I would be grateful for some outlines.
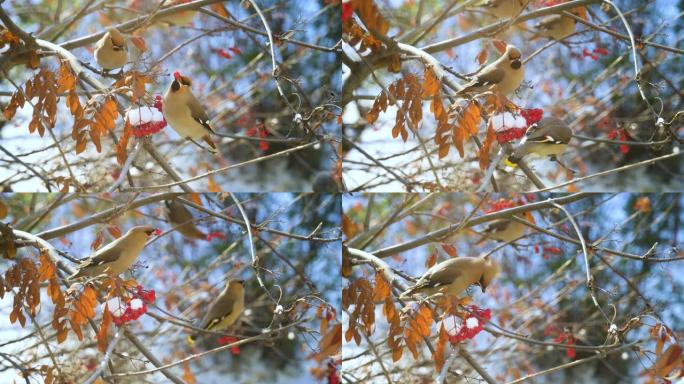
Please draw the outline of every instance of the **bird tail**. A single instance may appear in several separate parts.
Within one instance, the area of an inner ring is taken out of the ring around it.
[[[209,145],[210,148],[209,151],[215,154],[218,153],[217,147],[213,140],[211,139],[209,135],[205,135],[201,138]]]

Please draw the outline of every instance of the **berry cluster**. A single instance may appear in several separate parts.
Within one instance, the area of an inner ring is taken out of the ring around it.
[[[156,294],[154,290],[145,290],[142,286],[138,285],[133,293],[133,299],[128,301],[122,315],[113,317],[113,322],[118,326],[125,324],[137,319],[147,312],[147,303],[154,303],[156,299]]]
[[[487,208],[484,212],[487,214],[500,211],[504,209],[507,209],[515,207],[519,205],[513,200],[502,198],[498,200],[490,203]]]
[[[591,51],[590,51],[586,48],[583,49],[582,56],[591,58],[593,61],[597,61],[599,59],[599,55],[607,56],[609,52],[608,51],[607,49],[600,47],[596,48],[595,48]]]
[[[155,98],[155,102],[153,106],[161,112],[163,112],[162,108],[163,106],[162,98],[161,95],[156,95]]]
[[[212,51],[216,52],[218,55],[224,58],[229,60],[233,57],[228,51],[232,52],[233,54],[237,55],[241,54],[241,50],[239,48],[234,46],[235,47],[229,47],[228,50],[216,48],[212,48]]]
[[[575,340],[570,330],[567,329],[552,341],[556,343],[561,343],[565,342],[565,344],[571,345],[575,345]],[[574,359],[576,355],[576,352],[574,348],[566,348],[566,354],[569,359]]]
[[[482,309],[474,305],[466,306],[470,312],[463,320],[460,327],[458,328],[458,332],[454,335],[449,335],[449,341],[455,344],[467,339],[471,339],[483,330],[484,326],[491,318],[491,309]]]
[[[608,138],[608,139],[615,140],[616,138],[620,141],[627,141],[628,139],[628,135],[624,128],[620,128],[613,131],[609,133]],[[629,153],[630,147],[627,145],[623,144],[619,146],[619,149],[621,153],[625,154]]]
[[[167,125],[166,120],[162,121],[144,123],[133,127],[133,132],[135,137],[142,137],[154,134],[160,131]]]
[[[526,123],[528,127],[537,122],[541,120],[543,113],[543,109],[522,109],[520,110],[520,114],[526,121]]]
[[[154,134],[162,130],[167,124],[166,120],[162,119],[161,121],[153,121],[140,124],[133,127],[133,132],[134,136],[138,138]],[[155,96],[155,101],[153,105],[159,112],[162,112],[162,104],[163,106],[162,98],[159,94]]]
[[[231,344],[240,340],[236,337],[232,336],[221,336],[217,341],[218,343],[223,345],[227,344]],[[240,354],[240,350],[238,346],[232,346],[231,348],[230,346],[231,353],[234,355],[238,355]]]
[[[268,133],[265,128],[263,124],[258,124],[253,126],[246,132],[246,136],[253,137],[258,134],[258,137],[264,138],[268,136]],[[261,141],[260,140],[259,145],[260,150],[265,151],[269,149],[269,143],[265,141]]]
[[[510,128],[496,132],[496,137],[497,141],[501,144],[513,141],[518,139],[525,135],[527,128],[523,127],[518,127],[516,128]]]

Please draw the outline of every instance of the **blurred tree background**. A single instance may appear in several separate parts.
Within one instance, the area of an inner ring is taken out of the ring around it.
[[[682,196],[678,194],[643,195],[626,193],[573,195],[571,201],[562,204],[576,221],[589,248],[589,263],[600,310],[594,305],[587,286],[585,261],[580,245],[528,228],[525,236],[510,246],[490,239],[478,244],[487,222],[455,231],[459,224],[501,211],[502,204],[543,204],[549,199],[563,199],[563,195],[545,194],[509,195],[441,194],[373,195],[345,198],[343,202],[349,247],[359,249],[382,258],[402,286],[412,285],[404,276],[420,277],[431,264],[453,257],[475,257],[487,254],[501,265],[502,272],[482,295],[478,287],[469,290],[474,305],[491,310],[491,320],[480,334],[454,347],[448,374],[439,377],[449,382],[480,377],[455,350],[464,349],[498,382],[581,383],[610,383],[661,382],[662,377],[677,378],[681,369],[680,340],[684,318],[681,241],[682,237]],[[433,355],[424,342],[420,343],[416,360],[407,349],[396,362],[391,354],[395,349],[387,344],[389,325],[382,305],[376,302],[373,332],[358,345],[354,340],[345,339],[343,350],[343,371],[350,378],[371,382],[386,382],[382,364],[393,381],[439,380]],[[561,210],[549,206],[533,209],[533,224],[550,232],[577,241],[576,231]],[[380,264],[359,258],[352,252],[350,258],[355,267],[344,284],[347,288],[365,278],[377,290],[378,278],[372,269]],[[397,284],[391,298],[407,318],[421,303],[396,301],[400,289]],[[436,348],[442,311],[435,309],[435,322],[430,328],[429,342]],[[350,314],[364,299],[357,298],[344,307],[343,324],[346,332],[350,326]],[[622,345],[623,350],[606,349],[599,353],[595,347]],[[616,328],[619,342],[609,333],[612,323]],[[572,344],[569,348],[557,347],[552,343]],[[673,365],[663,369],[668,358]],[[533,379],[525,376],[544,372]]]
[[[627,35],[627,29],[614,9],[597,1],[585,7],[590,24],[602,26],[614,35],[578,23],[574,34],[560,42],[532,38],[532,31],[540,16],[490,33],[478,32],[500,21],[473,2],[407,1],[375,1],[377,15],[387,24],[387,32],[358,16],[364,12],[350,13],[347,24],[357,23],[371,29],[363,43],[358,43],[361,34],[349,25],[344,33],[343,79],[344,135],[383,165],[383,169],[352,145],[346,145],[345,176],[349,189],[386,192],[431,190],[431,185],[441,183],[440,191],[476,190],[483,173],[477,163],[482,157],[474,140],[466,140],[465,156],[459,156],[454,149],[443,158],[433,142],[437,125],[428,99],[422,103],[422,119],[414,129],[424,144],[411,132],[406,143],[392,135],[397,108],[393,104],[372,124],[367,119],[377,96],[399,78],[412,73],[422,83],[428,57],[408,51],[409,47],[421,50],[442,66],[445,78],[456,84],[466,84],[464,76],[478,71],[482,64],[491,63],[500,55],[492,46],[492,40],[499,39],[520,48],[526,73],[522,86],[509,99],[524,109],[543,109],[545,117],[552,116],[564,120],[576,135],[563,157],[565,164],[579,173],[571,175],[554,163],[541,159],[530,162],[547,186],[678,152],[681,145],[682,90],[684,79],[682,71],[682,3],[664,0],[627,0],[617,3],[635,37],[640,83],[652,108],[642,98],[637,87],[633,53],[629,39],[617,38],[614,34]],[[682,162],[678,155],[618,172],[611,172],[575,186],[585,191],[680,191],[682,183]],[[500,164],[499,191],[518,192],[533,189],[520,170]],[[568,1],[529,1],[525,14]],[[454,105],[454,92],[443,79],[441,86],[445,107]],[[621,145],[617,142],[593,142],[591,138],[638,142],[643,144]],[[486,123],[478,124],[479,143],[485,142]],[[658,118],[662,118],[664,125],[658,125]]]
[[[340,113],[337,101],[341,86],[339,64],[334,47],[340,39],[339,4],[335,1],[258,1],[274,38],[274,52],[278,70],[274,79],[271,49],[262,21],[249,2],[204,1],[189,24],[175,25],[156,19],[144,19],[158,11],[159,2],[144,0],[125,0],[93,4],[89,1],[31,1],[3,3],[3,11],[25,32],[66,49],[86,66],[75,88],[88,118],[88,106],[97,110],[102,100],[101,92],[89,79],[99,80],[115,98],[121,114],[129,106],[153,105],[155,95],[163,95],[173,80],[172,74],[177,71],[193,80],[192,90],[206,110],[216,133],[232,137],[215,137],[221,156],[214,156],[182,138],[169,126],[152,136],[154,146],[184,179],[207,171],[279,153],[307,143],[311,145],[271,159],[242,165],[216,175],[210,183],[205,179],[191,184],[199,191],[211,190],[207,183],[220,184],[225,191],[311,191],[316,174],[332,175],[337,159],[336,151],[329,140],[313,144],[325,136],[339,137],[340,129],[335,117]],[[89,136],[85,152],[77,153],[72,127],[78,119],[71,116],[64,92],[57,102],[54,137],[28,133],[33,111],[27,102],[10,121],[3,121],[0,184],[9,192],[54,191],[59,177],[75,178],[70,185],[94,192],[105,190],[117,179],[121,164],[117,164],[117,145],[124,135],[124,124],[119,114],[113,130],[102,135],[102,150],[97,152]],[[128,39],[129,57],[122,79],[132,76],[142,82],[146,92],[144,100],[129,102],[127,87],[114,86],[115,77],[102,77],[93,55],[96,42],[85,39],[103,31],[105,26],[127,25],[122,31]],[[14,92],[35,76],[37,71],[22,64],[23,44],[4,46],[6,51],[0,65],[3,77],[12,80],[0,86],[0,104],[6,109]],[[130,179],[143,186],[168,182],[168,176],[155,159],[143,151],[134,162]],[[40,68],[59,73],[61,57],[44,47],[38,56]],[[54,142],[58,141],[71,168],[70,173]],[[186,1],[169,1],[163,7],[182,5]],[[132,154],[135,140],[130,138],[128,152]],[[276,88],[276,79],[282,89],[283,95]]]
[[[156,292],[156,302],[148,307],[146,316],[125,325],[161,362],[172,363],[195,354],[221,347],[226,342],[217,342],[218,336],[205,335],[192,347],[186,344],[186,337],[193,331],[179,326],[186,322],[197,324],[211,301],[222,290],[227,279],[245,279],[245,309],[239,321],[229,332],[242,338],[269,335],[240,346],[237,354],[230,350],[215,351],[171,368],[171,372],[186,382],[269,382],[288,383],[311,382],[328,374],[329,356],[320,343],[336,324],[340,287],[338,278],[340,246],[340,197],[335,195],[295,194],[285,193],[236,195],[251,225],[256,261],[252,258],[249,240],[239,208],[228,194],[180,195],[192,202],[201,202],[200,209],[189,207],[199,228],[209,240],[185,238],[165,218],[164,201],[177,195],[165,193],[155,195],[114,194],[110,195],[5,194],[0,200],[5,211],[3,228],[23,229],[50,242],[61,255],[58,265],[76,266],[67,257],[78,259],[90,255],[94,243],[107,244],[116,232],[124,232],[134,225],[151,225],[163,231],[145,247],[132,272],[139,285]],[[20,372],[13,361],[34,378],[39,377],[38,368],[43,364],[55,369],[35,328],[40,324],[62,374],[53,371],[58,382],[84,381],[94,370],[102,358],[95,345],[95,332],[100,328],[102,309],[97,304],[94,330],[84,326],[84,340],[80,342],[71,331],[64,343],[57,342],[49,321],[54,308],[45,292],[34,322],[29,320],[24,328],[9,320],[15,294],[7,282],[5,297],[0,302],[0,352],[4,357],[0,371],[1,381],[18,380]],[[118,343],[110,360],[111,373],[124,374],[119,378],[111,377],[105,380],[140,380],[155,382],[168,380],[158,372],[143,376],[126,377],[125,373],[154,368],[133,344],[123,340]],[[0,275],[8,281],[6,272],[22,259],[35,260],[37,253],[29,243],[19,241],[15,259],[0,259]],[[260,287],[254,273],[261,275],[266,289]],[[3,233],[3,255],[7,244]],[[285,327],[283,331],[267,333]]]

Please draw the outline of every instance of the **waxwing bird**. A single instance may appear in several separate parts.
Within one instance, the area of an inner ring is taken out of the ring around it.
[[[532,38],[534,39],[544,37],[559,41],[564,39],[574,33],[576,28],[576,20],[568,16],[555,14],[557,15],[549,15],[544,17],[538,22],[533,25],[534,34]]]
[[[165,207],[165,215],[170,223],[172,224],[177,231],[187,238],[194,239],[206,239],[207,235],[197,228],[193,220],[194,220],[192,214],[184,204],[176,199],[173,199],[164,201]]]
[[[527,130],[524,136],[514,151],[507,159],[514,164],[520,162],[522,158],[529,154],[536,154],[542,156],[548,156],[551,160],[555,161],[568,170],[556,157],[564,152],[572,138],[573,132],[564,122],[559,119],[551,117],[547,117],[531,125]]]
[[[521,13],[526,6],[526,0],[486,0],[480,5],[484,10],[496,16],[501,19],[506,19],[515,17]]]
[[[210,151],[216,152],[216,145],[211,139],[209,135],[215,133],[209,123],[209,119],[207,113],[193,94],[191,88],[192,82],[190,78],[182,75],[178,72],[173,72],[174,79],[164,95],[163,100],[163,114],[167,122],[178,134],[203,148],[201,145],[193,140],[201,138],[211,147]]]
[[[81,262],[77,271],[68,278],[73,279],[81,277],[94,277],[107,272],[118,275],[129,269],[135,262],[151,235],[155,232],[155,228],[148,226],[135,226],[122,236],[96,251],[92,256]]]
[[[198,11],[192,10],[185,10],[183,11],[178,11],[169,15],[163,16],[158,18],[157,21],[168,24],[178,26],[185,26],[190,24]],[[174,0],[169,3],[168,7],[184,4],[189,2],[189,0]]]
[[[110,27],[101,39],[96,44],[96,48],[94,52],[95,59],[99,66],[106,70],[109,70],[122,67],[125,65],[128,59],[128,48],[124,36],[115,28]]]
[[[429,296],[434,294],[441,293],[455,298],[464,291],[472,284],[479,284],[483,293],[500,271],[499,265],[493,260],[480,257],[457,257],[440,262],[429,269],[419,279],[415,284],[400,295],[400,298],[405,298],[417,293],[425,294]]]
[[[217,331],[225,330],[234,324],[242,313],[244,306],[244,280],[229,280],[222,292],[211,303],[208,310],[198,326],[204,330]],[[197,338],[197,334],[188,335],[188,343],[193,344]]]
[[[458,95],[473,94],[477,94],[489,91],[497,93],[503,96],[510,94],[518,88],[524,79],[524,70],[521,58],[521,51],[513,45],[507,45],[505,52],[495,61],[489,64],[476,73],[474,75],[471,81],[464,85],[462,89],[457,92]]]
[[[478,244],[487,239],[492,239],[508,243],[520,238],[524,235],[527,227],[526,225],[511,218],[500,218],[502,219],[497,219],[490,222],[481,233],[482,237],[478,242]]]

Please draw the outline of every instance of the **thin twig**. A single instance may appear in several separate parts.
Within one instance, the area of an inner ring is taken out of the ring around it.
[[[278,303],[271,294],[269,289],[265,285],[261,276],[259,272],[260,268],[260,262],[256,252],[254,248],[254,243],[251,226],[249,219],[243,207],[239,200],[234,193],[230,192],[231,198],[237,207],[244,221],[246,230],[248,237],[249,246],[249,250],[252,260],[252,266],[254,270],[255,275],[260,286],[267,294],[272,301],[277,304]]]
[[[619,172],[638,167],[644,165],[653,164],[659,161],[667,159],[676,157],[684,154],[684,151],[678,151],[669,154],[654,158],[649,159],[619,167],[585,176],[577,178],[552,186],[540,189],[535,192],[542,192],[551,191],[557,189],[583,181],[605,175],[613,173]]]
[[[523,205],[472,218],[464,223],[456,223],[440,229],[430,232],[424,236],[378,250],[370,252],[376,256],[382,258],[406,251],[444,237],[454,232],[458,229],[467,228],[496,219],[508,217],[520,213],[552,207],[554,203],[563,204],[567,204],[590,197],[590,193],[577,193],[569,195],[557,197],[543,201]]]
[[[257,163],[276,158],[288,155],[295,152],[315,146],[323,141],[316,141],[295,147],[272,154],[260,157],[237,164],[235,164],[207,172],[201,175],[196,176],[181,180],[171,183],[153,186],[139,187],[133,187],[122,190],[127,192],[134,191],[146,191],[162,189],[167,189],[174,186],[181,186],[183,189],[183,185],[194,181],[202,179],[221,172],[228,171],[248,165]]]
[[[100,375],[104,370],[106,366],[110,359],[115,347],[120,340],[123,333],[118,327],[114,337],[110,342],[105,352],[105,353],[97,367],[90,377],[81,384],[92,384]]]
[[[490,384],[495,384],[497,383],[495,379],[471,356],[468,351],[463,348],[459,348],[459,352],[460,356],[466,360],[468,364],[472,366],[485,381]]]
[[[255,10],[258,14],[263,24],[267,34],[269,42],[269,46],[272,63],[272,75],[274,79],[277,89],[282,98],[285,102],[288,107],[293,113],[297,113],[297,110],[292,105],[285,94],[283,90],[279,80],[280,74],[279,72],[281,71],[277,62],[275,51],[275,45],[271,31],[267,21],[261,10],[257,4],[255,0],[249,0],[250,3]]]
[[[121,168],[119,176],[115,182],[108,188],[107,187],[107,192],[113,192],[122,184],[126,177],[131,166],[137,157],[142,147],[140,141],[137,141],[133,150],[128,156],[122,168]]]

